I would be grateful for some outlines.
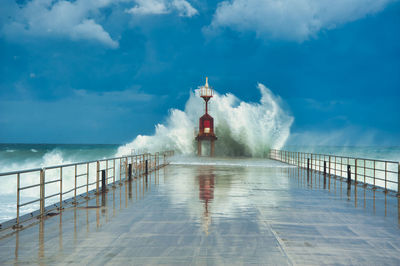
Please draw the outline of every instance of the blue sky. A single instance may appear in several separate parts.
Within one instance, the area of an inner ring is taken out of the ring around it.
[[[260,97],[256,82],[263,83],[283,99],[294,118],[289,144],[362,145],[400,145],[400,1],[380,0],[315,1],[311,0],[240,0],[222,1],[178,0],[79,0],[72,1],[40,0],[24,1],[2,0],[0,6],[0,142],[45,143],[123,143],[131,140],[138,134],[152,134],[155,124],[164,121],[170,108],[183,108],[191,90],[204,83],[204,76],[209,76],[210,82],[220,93],[231,92],[243,100],[257,102]]]

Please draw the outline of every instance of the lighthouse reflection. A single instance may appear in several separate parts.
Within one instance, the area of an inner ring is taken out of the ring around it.
[[[204,173],[197,176],[198,180],[199,188],[199,197],[200,201],[202,201],[204,208],[202,216],[202,224],[204,232],[207,234],[209,233],[209,227],[211,223],[211,216],[210,214],[211,204],[214,198],[215,179],[215,175],[212,173]]]

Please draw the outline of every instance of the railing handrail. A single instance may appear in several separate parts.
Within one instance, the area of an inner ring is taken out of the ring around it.
[[[102,162],[109,160],[120,159],[131,157],[146,155],[150,155],[150,153],[144,153],[142,154],[128,155],[117,157],[105,158],[97,160],[84,161],[66,164],[55,165],[49,166],[45,166],[38,168],[34,168],[21,170],[17,170],[8,172],[0,172],[0,176],[4,176],[20,174],[26,173],[39,171],[44,169],[49,170],[58,168],[63,167],[68,167],[77,165],[81,165],[89,163]],[[160,152],[160,154],[166,153],[172,151],[162,151],[164,152]]]
[[[306,152],[292,151],[286,150],[272,149],[270,150],[274,150],[284,152],[293,152],[316,155],[321,156],[327,156],[350,159],[364,160],[380,162],[395,163],[400,163],[397,161],[388,160],[378,159],[366,158],[360,157],[356,157],[343,155],[327,154],[316,153],[310,152]]]

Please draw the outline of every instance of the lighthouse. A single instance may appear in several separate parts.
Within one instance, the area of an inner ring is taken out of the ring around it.
[[[202,141],[206,141],[210,142],[210,156],[214,156],[215,148],[215,142],[217,138],[214,132],[214,121],[213,117],[208,114],[208,104],[210,100],[213,96],[213,89],[208,84],[208,77],[206,77],[206,82],[204,86],[199,86],[200,93],[200,97],[204,99],[205,105],[205,114],[199,118],[199,130],[198,134],[195,139],[197,140],[198,144],[198,156],[202,156]]]

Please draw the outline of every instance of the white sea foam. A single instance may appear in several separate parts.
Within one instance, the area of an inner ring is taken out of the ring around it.
[[[216,93],[211,101],[211,114],[214,118],[215,124],[215,130],[218,137],[216,144],[216,154],[222,156],[246,156],[261,157],[265,155],[271,147],[278,149],[283,146],[290,134],[290,128],[294,118],[283,108],[281,99],[273,94],[269,89],[262,84],[258,84],[258,88],[261,94],[261,100],[257,103],[251,103],[242,101],[232,94],[228,93],[223,95]],[[203,113],[203,101],[198,95],[198,89],[194,92],[191,92],[184,111],[176,109],[171,109],[168,118],[164,124],[157,124],[155,130],[155,134],[151,136],[138,135],[132,142],[120,147],[117,154],[122,155],[130,154],[132,150],[146,149],[151,152],[168,149],[172,149],[181,154],[190,155],[195,153],[194,129],[198,124],[198,119]]]
[[[43,157],[34,159],[26,160],[16,160],[11,163],[10,162],[4,163],[4,164],[0,162],[0,171],[3,172],[8,172],[12,171],[30,169],[56,165],[71,163],[71,161],[65,159],[63,156],[62,152],[56,149],[45,153]]]
[[[17,170],[32,169],[39,168],[47,166],[51,166],[71,163],[71,161],[65,160],[63,156],[62,152],[56,149],[46,153],[43,157],[39,159],[25,160],[16,161],[12,163],[2,164],[0,161],[0,168],[1,172],[9,172]],[[15,194],[17,184],[16,183],[16,175],[10,175],[8,176],[2,176],[3,184],[0,188],[0,195]],[[21,185],[24,186],[33,185],[38,183],[38,172],[21,174]],[[24,195],[29,196],[37,196],[37,191],[34,189],[25,191]],[[51,180],[53,178],[50,172],[47,176],[47,180]]]

